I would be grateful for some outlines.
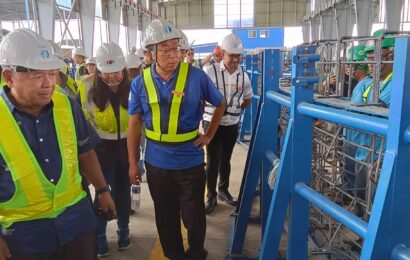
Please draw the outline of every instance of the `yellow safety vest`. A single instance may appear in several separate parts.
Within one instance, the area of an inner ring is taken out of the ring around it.
[[[87,64],[83,63],[79,65],[76,71],[75,75],[75,79],[78,80],[79,80],[82,75],[80,75],[80,70],[83,66],[85,69],[86,65]]]
[[[118,134],[117,121],[112,105],[108,103],[103,112],[97,107],[95,106],[94,102],[88,100],[88,93],[91,88],[93,84],[93,80],[87,80],[86,82],[82,82],[79,86],[79,91],[83,110],[86,117],[96,130],[100,137],[100,138],[110,140],[118,140],[118,136],[121,140],[122,139],[127,137],[128,124],[129,120],[128,110],[120,105],[120,111],[119,115],[120,119],[120,131]]]
[[[363,94],[362,97],[363,102],[367,102],[369,93],[372,88],[374,84],[374,82],[372,82],[366,89]],[[385,79],[382,84],[380,88],[379,89],[379,93],[381,93],[384,88],[390,81],[392,77],[392,73],[390,73]]]
[[[0,75],[0,89],[7,85],[6,81],[4,80],[1,74]]]
[[[178,125],[180,117],[180,109],[185,91],[186,81],[188,74],[189,64],[184,62],[180,62],[176,85],[173,91],[172,98],[168,120],[168,132],[163,132],[161,126],[161,116],[160,102],[156,87],[154,83],[150,68],[146,68],[143,73],[143,77],[144,85],[147,95],[151,113],[152,113],[152,124],[151,128],[145,127],[145,133],[147,138],[154,141],[166,143],[178,143],[190,141],[194,139],[198,136],[199,129],[183,133],[178,132]]]
[[[79,169],[77,149],[77,140],[74,122],[69,99],[65,95],[54,93],[52,98],[54,106],[53,109],[53,117],[59,145],[62,162],[61,175],[57,184],[51,183],[46,177],[22,133],[18,124],[12,114],[4,99],[0,97],[0,120],[3,124],[0,128],[0,153],[4,160],[11,174],[15,187],[15,192],[12,198],[5,202],[0,203],[0,224],[7,227],[17,222],[56,217],[68,207],[73,205],[86,196],[81,184],[82,179],[79,173]]]

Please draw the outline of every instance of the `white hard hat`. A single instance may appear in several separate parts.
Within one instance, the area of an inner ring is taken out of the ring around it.
[[[38,34],[28,29],[18,29],[11,32],[5,36],[0,44],[0,65],[5,66],[21,66],[29,69],[44,70],[50,70],[59,69],[67,64],[65,63],[54,54],[48,41]]]
[[[134,54],[130,54],[126,56],[126,65],[127,69],[138,68],[140,67],[142,63],[138,55]]]
[[[230,35],[225,36],[222,42],[222,49],[228,53],[233,54],[242,54],[243,52],[243,48],[241,39],[237,36],[233,34],[228,34]]]
[[[182,30],[178,30],[178,32],[180,35],[181,39],[179,40],[180,48],[183,50],[189,50],[190,48],[188,41],[188,39],[184,32]]]
[[[53,51],[54,55],[58,56],[57,57],[61,59],[62,57],[62,52],[60,46],[56,43],[54,41],[48,40],[49,43]]]
[[[136,52],[136,54],[140,59],[144,57],[144,52],[143,48],[139,48]]]
[[[90,57],[86,59],[86,64],[97,64],[96,59],[94,57]]]
[[[148,51],[146,43],[147,42],[145,38],[142,43],[142,48],[144,52]]]
[[[103,43],[97,50],[97,57],[96,55],[97,66],[98,70],[104,73],[111,73],[121,71],[125,68],[126,65],[125,58],[121,49],[118,45],[112,42],[108,43]]]
[[[146,47],[169,40],[174,39],[179,39],[181,38],[176,28],[169,22],[163,19],[157,19],[153,21],[147,26],[146,30],[146,34],[145,45]]]
[[[75,48],[73,52],[73,55],[77,55],[86,57],[86,54],[84,49],[80,47],[79,48]]]

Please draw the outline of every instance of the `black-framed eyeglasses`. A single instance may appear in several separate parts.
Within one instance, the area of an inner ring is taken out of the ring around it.
[[[228,54],[229,58],[232,59],[237,58],[235,59],[240,59],[242,55],[240,54]]]
[[[169,56],[171,53],[171,52],[175,54],[177,54],[181,51],[180,46],[177,46],[177,47],[162,49],[158,49],[158,52],[165,56]]]

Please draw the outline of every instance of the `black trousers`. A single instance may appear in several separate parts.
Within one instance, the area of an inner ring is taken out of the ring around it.
[[[191,168],[179,170],[170,170],[158,168],[146,163],[147,180],[152,198],[154,202],[156,224],[162,248],[165,256],[171,259],[186,259],[181,230],[181,216],[184,225],[187,230],[190,255],[190,259],[205,259],[204,250],[204,243],[206,232],[206,218],[203,200],[205,188],[205,173],[203,164]]]
[[[208,198],[216,197],[216,187],[218,176],[219,176],[218,192],[228,191],[231,168],[230,162],[232,154],[238,135],[238,125],[236,124],[234,125],[224,126],[220,125],[215,135],[211,141],[207,146],[207,163],[206,167],[207,185],[207,194]],[[204,121],[204,126],[205,132],[209,126],[209,122]]]

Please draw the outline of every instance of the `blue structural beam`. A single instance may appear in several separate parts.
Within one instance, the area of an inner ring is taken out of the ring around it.
[[[408,129],[406,129],[404,138],[405,142],[409,144],[410,142],[410,126],[408,127],[406,128]]]
[[[399,244],[401,245],[396,246],[393,251],[392,254],[391,258],[394,260],[409,260],[410,258],[410,249],[405,246],[404,244]]]
[[[289,97],[285,95],[277,93],[277,92],[272,91],[268,91],[266,95],[267,98],[281,105],[285,106],[289,108],[291,105],[291,101]]]
[[[372,210],[369,222],[369,229],[365,238],[362,252],[361,259],[389,259],[395,247],[400,244],[410,245],[410,208],[408,204],[410,200],[410,194],[409,190],[410,184],[409,164],[410,148],[410,144],[406,143],[404,139],[405,133],[410,123],[410,88],[408,84],[410,80],[410,38],[397,38],[395,45],[393,75],[391,83],[394,88],[392,89],[390,110],[386,149],[384,157],[382,169],[376,192]]]
[[[305,259],[307,254],[307,241],[309,217],[309,203],[292,189],[297,182],[310,183],[311,154],[312,148],[312,118],[306,116],[301,114],[297,111],[297,106],[303,102],[313,102],[313,86],[308,83],[309,81],[303,80],[304,76],[312,77],[316,76],[315,63],[293,63],[292,68],[292,78],[297,80],[292,80],[291,107],[290,105],[291,115],[285,136],[284,147],[281,154],[280,160],[280,164],[272,198],[267,224],[262,243],[260,259],[269,260],[276,259],[279,248],[280,240],[287,213],[289,207],[289,222],[295,224],[288,231],[288,244],[287,259]],[[317,59],[316,54],[316,48],[313,46],[299,46],[293,50],[293,60],[302,60],[297,58],[303,55],[313,55],[313,60]],[[276,93],[269,92],[269,100],[273,100],[281,102],[286,105],[289,104],[284,96]],[[277,118],[271,116],[271,121],[277,121]],[[303,60],[309,60],[304,56]],[[296,82],[301,84],[294,85]]]
[[[247,158],[237,206],[235,213],[231,217],[231,225],[228,234],[228,256],[237,259],[241,255],[245,239],[248,224],[250,223],[250,215],[253,201],[258,182],[260,182],[261,187],[261,206],[260,204],[262,233],[263,235],[267,219],[272,193],[266,180],[268,176],[272,163],[266,156],[266,151],[270,150],[274,153],[278,152],[279,143],[277,138],[278,132],[278,121],[271,118],[279,118],[280,112],[280,106],[272,101],[263,97],[268,90],[279,91],[279,79],[281,75],[280,58],[280,50],[264,50],[264,67],[262,93],[257,114]]]
[[[367,223],[358,217],[349,212],[345,209],[322,195],[303,183],[297,183],[295,186],[295,191],[300,195],[312,203],[323,211],[331,216],[335,219],[340,222],[360,236],[365,237],[367,230]]]
[[[388,124],[388,120],[359,114],[341,110],[331,108],[313,104],[307,103],[303,103],[298,106],[298,111],[302,114],[309,116],[313,118],[322,119],[331,122],[348,126],[362,130],[386,136],[387,132]]]

